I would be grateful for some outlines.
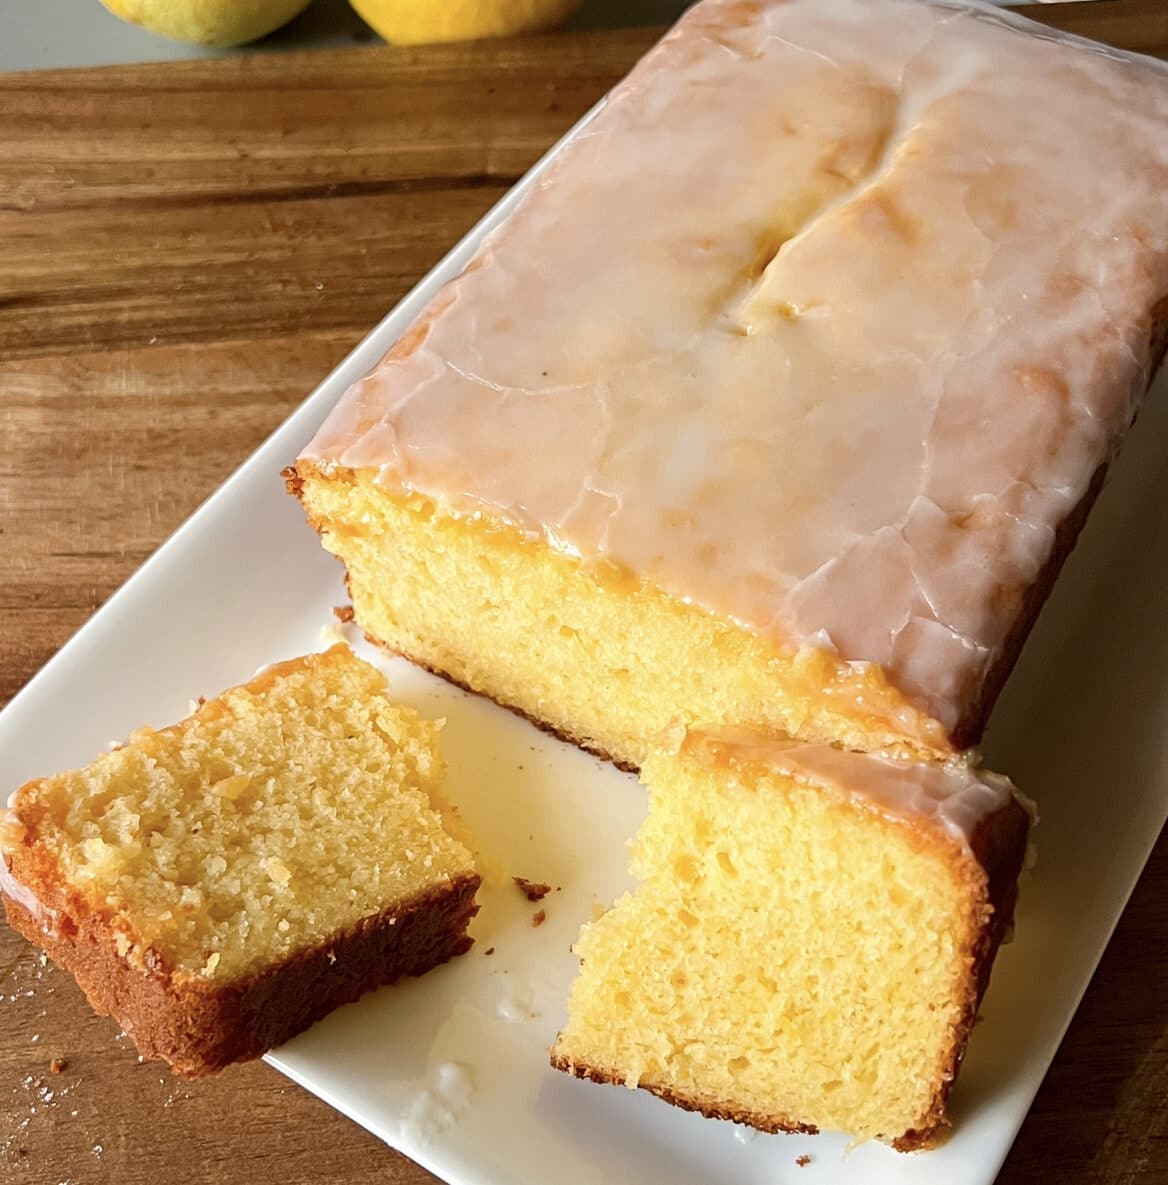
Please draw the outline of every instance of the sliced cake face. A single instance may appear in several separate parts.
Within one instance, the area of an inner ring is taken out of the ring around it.
[[[648,738],[680,718],[713,721],[752,720],[768,727],[863,749],[908,746],[935,752],[948,748],[944,731],[906,703],[877,668],[849,665],[814,645],[790,653],[695,606],[687,605],[614,569],[582,570],[581,561],[501,529],[444,514],[419,495],[402,499],[386,493],[367,471],[326,475],[310,470],[291,480],[321,535],[324,546],[345,561],[356,618],[371,638],[500,702],[515,707],[563,735],[627,766],[640,766]]]
[[[124,747],[99,757],[89,767],[30,783],[13,795],[1,837],[0,884],[10,922],[74,974],[97,1010],[114,1015],[146,1055],[165,1058],[182,1074],[197,1076],[277,1045],[335,1007],[406,974],[419,974],[471,945],[466,933],[479,880],[469,851],[447,831],[433,801],[444,769],[436,745],[439,726],[389,702],[384,677],[341,644],[326,653],[282,663],[216,698],[170,729],[137,731]]]
[[[487,600],[510,580],[522,591],[509,626],[541,635],[578,628],[523,597],[543,554],[570,561],[652,621],[662,617],[654,592],[752,635],[766,652],[760,663],[793,692],[788,731],[801,732],[797,671],[786,670],[801,646],[819,647],[826,663],[875,665],[902,695],[866,691],[860,707],[922,749],[939,748],[919,712],[963,742],[974,738],[1008,666],[1144,389],[1168,320],[1168,76],[1147,64],[1025,31],[998,14],[917,0],[704,0],[639,66],[375,371],[349,392],[300,460],[298,481],[328,545],[360,572],[357,617],[372,634],[474,684],[498,643],[451,615],[437,625],[414,610],[394,560],[401,532],[375,557],[357,547],[374,536],[314,484],[355,485],[354,510],[380,488],[388,517],[405,516],[407,563],[436,518],[459,522],[505,580],[480,582]],[[604,638],[589,623],[580,643],[587,675]],[[850,713],[825,693],[812,703],[812,719]],[[510,701],[544,719],[540,692]],[[709,638],[696,623],[684,642],[697,655]],[[615,717],[579,729],[628,731]],[[422,591],[436,602],[450,590],[436,580]],[[560,679],[572,670],[550,637]]]
[[[642,884],[583,932],[577,950],[583,964],[570,998],[569,1019],[553,1050],[553,1064],[583,1077],[646,1088],[679,1105],[768,1130],[837,1129],[910,1147],[928,1143],[944,1115],[944,1102],[966,1041],[993,953],[1009,918],[1027,823],[1007,783],[957,766],[916,768],[877,758],[724,734],[691,737],[680,755],[654,754],[643,769],[650,786],[650,814],[633,847],[632,867]],[[988,877],[967,837],[995,815],[1010,818],[1008,890],[995,904]]]

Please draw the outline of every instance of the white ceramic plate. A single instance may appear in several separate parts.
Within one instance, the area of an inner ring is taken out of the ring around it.
[[[1161,393],[1151,403],[995,715],[987,753],[1041,804],[1040,864],[1024,888],[1016,944],[1003,951],[954,1099],[955,1136],[939,1150],[905,1157],[874,1143],[851,1148],[843,1137],[759,1136],[671,1108],[643,1093],[579,1083],[549,1069],[546,1052],[558,1028],[575,962],[568,950],[581,922],[627,887],[623,847],[645,811],[643,794],[635,780],[406,664],[360,651],[386,665],[397,693],[427,714],[445,716],[451,794],[489,857],[474,950],[432,974],[348,1006],[269,1057],[273,1065],[420,1163],[458,1185],[650,1185],[825,1183],[988,1183],[994,1179],[1164,820],[1168,804],[1168,619],[1160,592],[1168,582],[1168,466],[1168,412]],[[160,725],[184,716],[189,698],[240,681],[261,664],[319,648],[333,607],[345,601],[339,565],[324,554],[279,477],[347,385],[373,365],[441,283],[459,270],[483,235],[509,211],[531,175],[366,339],[301,408],[66,646],[0,716],[0,789],[82,761],[143,722]],[[509,881],[512,874],[552,883],[544,926],[531,926],[532,906]]]

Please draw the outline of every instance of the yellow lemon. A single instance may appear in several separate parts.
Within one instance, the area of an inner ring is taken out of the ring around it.
[[[221,47],[239,45],[262,37],[285,24],[307,7],[311,0],[101,0],[102,4],[116,16],[168,38],[182,42]]]
[[[550,28],[559,23],[579,6],[580,0],[350,0],[350,4],[373,29],[388,41],[400,45],[506,36]]]

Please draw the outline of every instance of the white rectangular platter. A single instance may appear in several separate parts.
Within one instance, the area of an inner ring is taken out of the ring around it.
[[[671,1108],[643,1093],[579,1083],[549,1069],[547,1058],[576,965],[569,948],[581,923],[627,887],[624,846],[644,813],[644,794],[634,779],[540,732],[515,716],[352,639],[358,650],[387,668],[396,693],[429,716],[444,716],[450,792],[484,854],[486,878],[472,952],[426,977],[367,997],[269,1056],[273,1066],[455,1185],[708,1185],[987,1184],[994,1179],[1168,813],[1168,614],[1161,591],[1168,583],[1168,409],[1161,381],[995,714],[986,755],[1040,803],[1039,863],[1023,887],[1016,942],[1002,952],[954,1101],[955,1135],[937,1151],[901,1156],[876,1143],[853,1147],[841,1136],[761,1136]],[[142,723],[161,725],[185,715],[189,699],[242,680],[263,664],[321,647],[333,607],[345,602],[340,567],[322,551],[279,477],[347,385],[373,365],[441,284],[460,269],[485,233],[507,213],[542,165],[446,258],[235,475],[58,654],[0,716],[0,793],[35,775],[80,763]],[[551,883],[539,928],[511,876]]]

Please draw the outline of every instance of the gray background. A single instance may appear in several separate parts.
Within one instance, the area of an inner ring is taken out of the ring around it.
[[[0,0],[0,71],[61,67],[104,65],[213,56],[240,50],[210,50],[165,40],[113,17],[95,0]],[[316,0],[306,12],[278,32],[246,48],[275,49],[349,45],[372,38],[370,31],[344,0]],[[567,27],[587,27],[651,25],[671,22],[687,5],[687,0],[588,0]]]

